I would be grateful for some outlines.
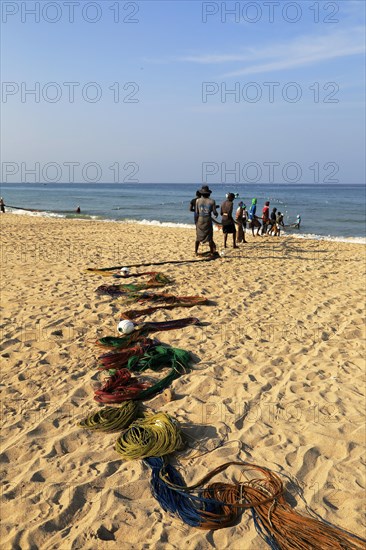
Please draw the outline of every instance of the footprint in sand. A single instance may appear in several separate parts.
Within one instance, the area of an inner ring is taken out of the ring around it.
[[[36,472],[35,472],[30,479],[31,482],[45,482],[45,478],[42,475],[40,471]]]
[[[281,374],[281,373],[280,369],[271,367],[265,367],[260,370],[260,375],[264,377],[265,378],[279,378]]]
[[[312,448],[307,450],[304,455],[302,460],[303,464],[297,474],[297,477],[301,480],[310,472],[314,471],[318,459],[321,454],[317,447]]]
[[[313,391],[313,389],[309,384],[298,382],[300,383],[291,384],[290,387],[290,392],[294,393],[295,394],[300,394],[303,392],[308,392]]]

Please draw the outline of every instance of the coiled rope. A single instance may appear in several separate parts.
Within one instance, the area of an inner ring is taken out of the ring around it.
[[[195,526],[205,529],[216,529],[233,524],[242,511],[250,508],[257,531],[272,549],[280,550],[365,550],[365,540],[322,521],[304,516],[293,510],[284,497],[284,489],[281,479],[273,472],[266,468],[254,464],[239,462],[228,462],[213,470],[196,483],[187,487],[180,476],[173,472],[171,467],[161,460],[158,481],[156,471],[152,480],[152,493],[166,510],[167,504],[173,502],[176,508],[175,513],[172,508],[168,510],[177,514],[187,523],[191,524],[192,518],[196,521],[198,515],[201,521]],[[244,472],[257,471],[261,476],[238,483],[215,482],[206,486],[207,482],[231,466],[239,466]],[[189,510],[188,521],[185,513],[182,514],[182,509]],[[186,500],[184,508],[180,503],[180,499]],[[158,469],[160,464],[154,463],[154,469]],[[176,497],[168,491],[176,492]],[[152,467],[151,461],[146,461]]]
[[[79,426],[86,429],[105,432],[109,433],[119,431],[127,427],[136,419],[140,412],[140,407],[138,403],[133,401],[127,401],[118,407],[106,407],[92,413],[79,423]]]
[[[124,429],[114,448],[126,460],[143,459],[152,470],[151,486],[153,494],[165,510],[177,515],[187,524],[203,529],[216,529],[234,524],[244,510],[250,509],[258,533],[273,550],[366,550],[366,545],[363,539],[318,519],[304,516],[294,511],[284,498],[284,488],[280,477],[266,468],[243,462],[228,462],[215,469],[193,485],[186,486],[180,473],[168,463],[165,456],[183,447],[182,434],[178,424],[165,413],[145,414],[137,420],[138,413],[131,401],[127,401],[122,408],[107,407],[89,416],[79,424],[83,427],[107,432]],[[124,349],[124,353],[106,354],[100,358],[104,367],[127,361],[127,367],[113,372],[102,390],[97,390],[96,395],[108,394],[106,400],[118,392],[124,398],[129,392],[139,399],[150,396],[159,384],[171,377],[170,381],[188,369],[184,350],[166,351],[173,349],[160,346],[155,342],[142,352],[139,341],[150,332],[175,328],[199,323],[198,319],[190,318],[162,323],[144,323],[131,334],[120,338],[107,337],[99,340],[100,344],[116,350]],[[211,479],[231,466],[239,466],[244,472],[257,471],[262,476],[237,483],[218,482],[208,483]],[[166,377],[155,385],[149,386],[132,376],[130,371],[142,372],[147,369],[158,370],[169,365],[172,371]],[[117,285],[105,288],[110,295],[125,295],[129,297],[146,286],[149,282],[142,285]],[[125,313],[135,317],[165,306],[156,306],[139,312],[133,310]],[[167,284],[167,280],[155,278],[151,286]],[[174,307],[176,297],[165,305]]]
[[[162,412],[154,414],[146,414],[143,419],[139,419],[133,422],[130,427],[123,431],[116,443],[115,448],[118,453],[126,460],[142,459],[148,457],[160,457],[171,453],[181,448],[183,444],[181,431],[177,422],[168,415]]]

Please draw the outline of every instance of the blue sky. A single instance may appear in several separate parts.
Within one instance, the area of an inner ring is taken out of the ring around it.
[[[336,2],[274,2],[272,23],[267,2],[207,2],[178,0],[130,2],[80,0],[74,3],[74,23],[69,22],[69,5],[65,2],[2,2],[2,99],[1,151],[4,182],[33,181],[35,177],[25,172],[39,162],[41,182],[43,167],[56,162],[62,169],[60,181],[69,181],[69,173],[64,163],[77,162],[75,180],[83,181],[82,167],[89,163],[98,164],[100,182],[124,181],[130,172],[130,163],[138,167],[137,179],[141,182],[234,182],[236,178],[255,178],[255,170],[262,183],[269,182],[268,163],[275,163],[274,182],[283,183],[299,174],[298,183],[323,183],[335,178],[341,183],[365,183],[364,80],[365,8],[364,1],[343,0]],[[70,86],[64,82],[74,82],[74,103],[69,102]],[[39,98],[24,92],[39,85]],[[40,22],[26,10],[36,9],[39,5]],[[95,24],[83,19],[83,14],[88,18],[101,17]],[[240,10],[232,15],[224,12],[236,7]],[[109,166],[120,166],[119,176]],[[119,22],[113,21],[118,4]],[[89,101],[101,92],[101,98],[95,102]],[[118,87],[120,93],[118,102],[115,94]],[[14,176],[8,165],[13,162]],[[58,92],[60,100],[52,102]]]

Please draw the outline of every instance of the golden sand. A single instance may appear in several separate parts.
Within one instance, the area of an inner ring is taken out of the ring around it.
[[[225,257],[210,262],[173,264],[156,268],[174,279],[168,291],[178,295],[202,295],[213,301],[214,305],[158,312],[148,318],[160,321],[196,315],[205,325],[158,334],[162,341],[193,352],[200,360],[193,371],[172,383],[174,400],[157,397],[146,404],[152,409],[168,412],[179,420],[189,436],[189,449],[177,455],[177,465],[188,484],[227,460],[246,460],[295,477],[303,488],[307,503],[326,520],[365,537],[361,503],[365,492],[365,473],[362,457],[365,442],[364,351],[364,289],[365,247],[361,245],[296,239],[248,236],[249,242],[236,250],[228,248]],[[97,337],[114,334],[124,302],[96,294],[95,287],[115,280],[85,273],[85,268],[161,261],[194,259],[194,230],[118,223],[74,221],[5,214],[1,216],[2,248],[1,276],[2,446],[2,518],[0,534],[3,548],[86,549],[217,549],[248,550],[265,548],[265,543],[257,536],[250,514],[246,512],[236,526],[208,533],[187,526],[163,511],[149,492],[149,472],[140,461],[124,463],[112,447],[117,435],[91,433],[81,430],[76,423],[94,408],[93,389],[96,379]],[[304,504],[297,496],[292,501],[298,511],[304,511]],[[223,235],[215,234],[215,241],[222,248]]]

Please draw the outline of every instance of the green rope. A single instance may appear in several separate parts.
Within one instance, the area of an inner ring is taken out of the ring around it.
[[[141,356],[134,356],[129,359],[127,363],[126,368],[132,372],[143,372],[149,369],[156,372],[166,368],[171,368],[170,372],[163,378],[155,383],[147,389],[141,391],[135,399],[145,400],[160,392],[170,385],[173,381],[190,370],[191,355],[187,351],[176,348],[170,348],[162,345],[158,345],[150,351]],[[109,369],[108,373],[111,377],[116,373],[116,369]]]
[[[158,345],[149,351],[145,352],[143,356],[133,356],[128,359],[126,367],[131,371],[135,371],[142,372],[148,369],[158,371],[165,367],[169,367],[181,374],[189,370],[189,364],[191,361],[191,356],[189,352],[178,348],[168,347],[162,345]]]
[[[128,360],[127,367],[129,370],[141,372],[150,369],[154,371],[158,371],[165,367],[170,367],[171,371],[166,376],[149,388],[145,389],[139,394],[138,398],[142,400],[146,399],[165,389],[176,379],[190,370],[189,364],[191,360],[190,352],[176,348],[170,348],[159,345],[143,355],[142,357],[133,357]]]

